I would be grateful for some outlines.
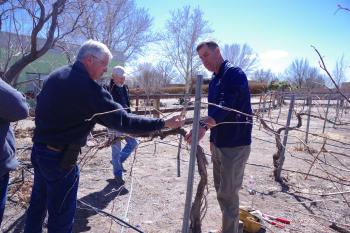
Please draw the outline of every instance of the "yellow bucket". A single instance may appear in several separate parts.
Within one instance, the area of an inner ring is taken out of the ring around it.
[[[255,233],[259,231],[261,227],[261,223],[259,222],[260,220],[253,215],[247,211],[242,209],[240,209],[240,220],[243,222],[244,226],[244,231],[251,233]]]

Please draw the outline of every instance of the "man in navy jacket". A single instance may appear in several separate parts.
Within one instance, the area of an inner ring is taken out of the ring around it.
[[[212,155],[214,179],[214,183],[217,194],[217,198],[222,212],[222,233],[237,233],[239,225],[239,191],[241,187],[243,179],[245,164],[250,154],[250,150],[252,127],[252,113],[248,83],[246,75],[239,67],[235,67],[229,62],[223,59],[218,44],[212,40],[200,43],[197,47],[197,51],[203,64],[209,71],[213,72],[213,76],[209,85],[208,98],[208,116],[200,121],[199,136],[199,140],[203,138],[207,129],[211,129],[210,138],[210,147]],[[191,143],[192,137],[192,132],[185,136],[187,141]],[[231,111],[221,108],[221,106],[232,109]]]
[[[181,127],[184,121],[178,116],[166,120],[140,117],[128,114],[120,105],[114,102],[110,94],[96,82],[106,71],[112,55],[108,48],[100,42],[89,40],[81,46],[74,64],[63,67],[51,73],[45,82],[41,91],[37,97],[36,116],[35,121],[36,127],[34,131],[31,160],[34,168],[34,184],[32,190],[31,199],[25,224],[25,233],[42,232],[42,226],[47,210],[48,214],[48,233],[71,233],[76,206],[79,177],[79,168],[76,163],[81,147],[85,145],[88,135],[96,123],[127,133],[138,133],[154,131],[167,127],[174,128]]]
[[[9,171],[14,170],[18,166],[18,162],[15,156],[16,150],[15,139],[13,131],[9,123],[24,119],[28,116],[28,106],[23,95],[15,89],[0,79],[0,226],[1,224],[5,207],[7,190],[8,186],[9,178]]]

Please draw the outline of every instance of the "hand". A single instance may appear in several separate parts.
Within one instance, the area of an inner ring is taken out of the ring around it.
[[[204,136],[206,132],[206,130],[204,128],[200,127],[198,129],[198,141],[200,141]],[[191,143],[192,141],[192,130],[187,134],[185,136],[185,140],[187,143]]]
[[[178,128],[183,126],[185,122],[185,119],[180,115],[176,116],[174,116],[169,119],[165,120],[165,124],[164,126],[168,128],[174,128],[172,129]]]

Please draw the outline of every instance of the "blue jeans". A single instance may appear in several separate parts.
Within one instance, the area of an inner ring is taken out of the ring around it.
[[[46,145],[34,143],[32,150],[31,161],[34,168],[34,182],[32,190],[30,205],[28,209],[25,225],[24,233],[38,233],[42,232],[42,224],[48,211],[48,233],[71,233],[73,225],[76,208],[77,196],[80,172],[78,167],[76,164],[72,169],[66,170],[60,167],[60,163],[63,156],[63,152],[56,152],[48,149]]]
[[[138,144],[137,140],[134,138],[129,136],[125,136],[126,145],[125,145],[123,149],[121,149],[121,140],[118,139],[113,145],[112,143],[112,158],[113,172],[115,177],[120,176],[118,177],[122,177],[122,169],[121,164],[127,159],[137,146]]]
[[[9,179],[9,173],[7,173],[0,177],[0,227],[2,221],[5,208],[6,200],[7,196],[7,192]]]

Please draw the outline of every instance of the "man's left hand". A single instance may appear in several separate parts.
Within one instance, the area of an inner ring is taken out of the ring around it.
[[[198,130],[198,141],[200,141],[204,136],[206,132],[206,129],[202,127],[199,127]],[[191,143],[192,141],[192,130],[187,134],[185,136],[185,140],[187,143]]]

